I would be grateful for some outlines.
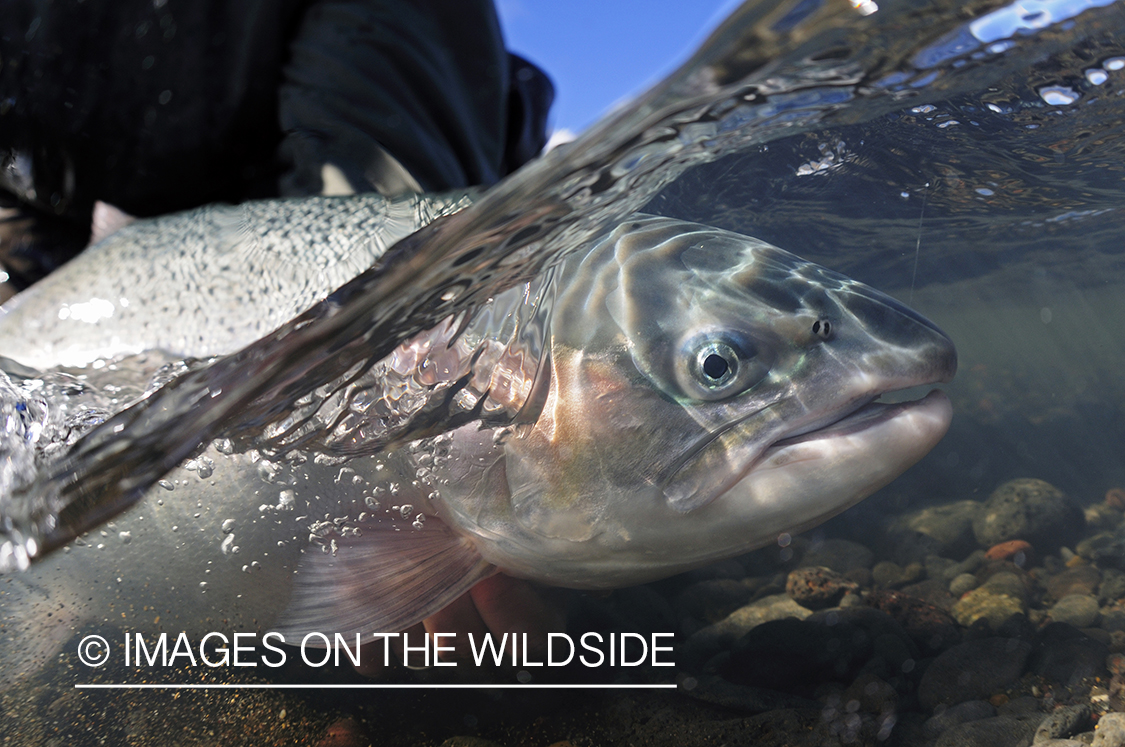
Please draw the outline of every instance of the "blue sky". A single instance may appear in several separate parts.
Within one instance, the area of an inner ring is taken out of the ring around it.
[[[552,112],[553,128],[580,132],[616,103],[643,90],[673,70],[738,3],[733,0],[515,0],[496,0],[508,48],[541,66],[556,83],[556,100]]]

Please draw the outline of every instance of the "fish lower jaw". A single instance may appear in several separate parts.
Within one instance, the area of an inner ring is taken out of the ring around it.
[[[871,401],[831,424],[813,431],[779,440],[770,446],[753,469],[776,458],[780,452],[802,444],[824,443],[844,439],[859,439],[868,431],[875,441],[882,435],[882,431],[897,430],[907,425],[912,425],[925,449],[922,453],[928,452],[947,431],[952,417],[952,408],[948,396],[940,390],[935,389],[918,399],[896,402]],[[903,428],[903,436],[910,434],[910,428]]]

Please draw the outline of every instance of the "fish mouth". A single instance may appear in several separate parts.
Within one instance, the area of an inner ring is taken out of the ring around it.
[[[740,455],[737,446],[731,449],[729,439],[748,424],[748,418],[715,435],[693,453],[663,485],[663,493],[670,506],[681,513],[703,508],[758,472],[794,463],[833,455],[845,450],[858,452],[875,444],[883,444],[882,433],[908,422],[927,422],[926,432],[944,434],[951,419],[951,406],[947,396],[937,388],[919,399],[896,402],[879,401],[880,397],[902,396],[910,390],[898,389],[871,395],[844,409],[832,420],[813,424],[805,429],[790,432],[764,446],[760,441],[755,445],[749,437]],[[910,463],[917,460],[937,442],[927,436],[920,440],[928,443]],[[895,447],[891,451],[916,452],[909,444],[902,444],[902,449]],[[742,462],[738,469],[730,469],[737,460]],[[902,432],[909,434],[914,432],[908,428]],[[724,435],[729,440],[723,445]]]
[[[771,444],[749,468],[746,473],[752,472],[760,463],[772,457],[779,451],[787,447],[807,442],[856,436],[867,430],[875,428],[897,417],[927,408],[931,409],[938,406],[949,406],[949,397],[941,389],[933,389],[923,396],[916,399],[893,402],[885,402],[879,401],[883,395],[877,396],[829,424],[810,431],[785,437]],[[900,395],[904,389],[886,395]]]

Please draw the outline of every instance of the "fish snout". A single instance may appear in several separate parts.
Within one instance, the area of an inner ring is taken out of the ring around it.
[[[886,391],[890,391],[928,384],[947,383],[953,379],[957,369],[957,353],[953,341],[933,322],[906,305],[885,294],[858,283],[838,296],[842,305],[853,318],[861,335],[876,353],[881,377],[888,379]]]

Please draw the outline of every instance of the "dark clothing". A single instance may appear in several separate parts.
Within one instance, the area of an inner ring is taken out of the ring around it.
[[[356,191],[436,190],[491,184],[536,154],[544,145],[546,113],[554,93],[539,69],[505,52],[492,0],[5,0],[0,25],[0,188],[37,210],[57,218],[84,243],[95,199],[137,216],[152,216],[211,202],[321,193],[324,164],[334,165]],[[44,242],[26,239],[23,256],[0,234],[0,265],[25,265],[25,283],[50,270],[59,258]]]

